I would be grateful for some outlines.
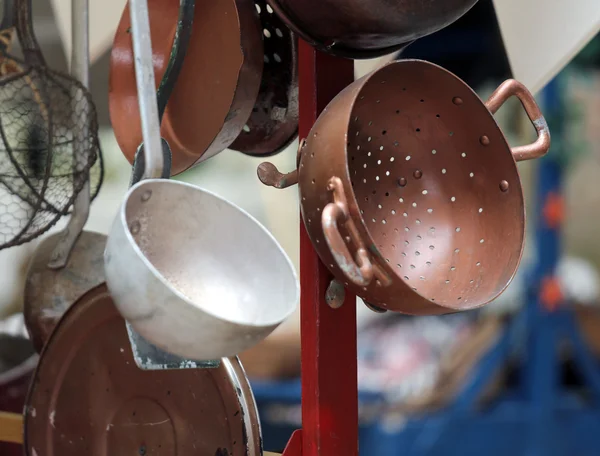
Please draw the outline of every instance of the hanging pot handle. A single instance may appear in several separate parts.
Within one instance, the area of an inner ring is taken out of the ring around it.
[[[345,196],[341,179],[333,176],[328,183],[327,190],[333,194],[334,201],[330,203],[323,209],[321,221],[325,239],[331,252],[338,266],[348,280],[358,286],[363,287],[369,285],[375,276],[382,285],[389,285],[390,280],[381,269],[370,261],[369,255],[354,223],[349,214],[347,200]],[[357,247],[356,259],[353,258],[339,230],[339,223],[344,224],[349,233],[351,242]]]
[[[515,96],[519,99],[529,118],[536,130],[539,138],[532,144],[512,148],[512,155],[516,161],[520,161],[540,158],[548,152],[551,142],[549,130],[545,119],[533,96],[527,88],[519,82],[513,79],[509,79],[502,83],[490,97],[485,104],[488,110],[493,114],[503,105],[508,98]],[[485,137],[481,137],[480,141],[490,141]]]

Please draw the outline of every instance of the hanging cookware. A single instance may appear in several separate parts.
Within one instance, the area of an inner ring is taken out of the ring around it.
[[[521,258],[525,232],[525,210],[521,185],[516,162],[540,157],[549,150],[550,136],[546,123],[532,95],[517,80],[504,81],[485,104],[462,80],[437,65],[417,60],[406,60],[391,63],[353,83],[330,103],[313,127],[301,152],[298,174],[282,175],[270,164],[261,164],[258,175],[265,184],[286,187],[299,180],[302,216],[309,235],[320,257],[336,278],[367,302],[380,308],[414,314],[436,314],[480,307],[498,297],[513,278]],[[510,96],[517,96],[539,135],[536,143],[511,149],[493,115]]]
[[[211,360],[239,353],[263,339],[294,311],[299,293],[296,275],[288,257],[268,231],[247,213],[213,194],[192,185],[164,179],[154,179],[161,176],[164,161],[158,127],[158,109],[154,92],[152,61],[148,42],[141,39],[148,24],[141,15],[145,1],[132,5],[136,27],[134,31],[135,61],[144,143],[145,178],[130,189],[110,231],[105,254],[105,272],[107,283],[118,308],[136,333],[162,351],[191,360]],[[137,337],[132,337],[132,345],[136,343]]]
[[[322,51],[344,57],[359,59],[378,57],[398,51],[418,38],[428,35],[449,25],[458,19],[474,6],[477,0],[435,0],[426,2],[418,0],[331,0],[324,2],[320,0],[269,0],[270,5],[292,30],[305,40]]]
[[[32,19],[31,0],[17,0],[14,6],[16,30],[25,60],[4,52],[0,57],[0,70],[8,72],[0,80],[0,249],[22,244],[30,241],[50,229],[63,215],[67,214],[75,199],[88,180],[92,169],[92,196],[96,195],[103,176],[96,110],[89,91],[75,78],[48,68],[34,34]]]
[[[160,131],[172,150],[172,174],[177,174],[227,148],[239,135],[251,114],[259,90],[263,61],[263,51],[260,25],[252,0],[219,0],[195,6],[193,30],[187,53],[177,84],[171,96]],[[131,163],[142,138],[131,34],[131,18],[128,5],[126,6],[115,36],[110,61],[109,99],[110,117],[118,144]],[[148,0],[154,72],[158,81],[165,72],[177,26],[179,0]]]
[[[255,5],[260,18],[263,32],[264,56],[264,64],[259,94],[249,119],[238,137],[231,145],[231,149],[239,151],[249,155],[266,156],[275,154],[282,151],[297,137],[299,116],[298,93],[297,42],[296,38],[265,0],[255,0]]]
[[[98,233],[83,230],[89,216],[90,206],[90,179],[88,178],[75,200],[72,214],[68,224],[62,232],[47,237],[37,247],[28,271],[24,293],[24,312],[25,320],[30,337],[36,350],[40,352],[63,313],[81,296],[87,291],[104,282],[103,253],[107,237]],[[72,32],[73,36],[71,72],[86,88],[89,84],[89,29],[87,20],[74,21]],[[88,18],[88,0],[73,2],[73,13],[75,17]]]
[[[138,455],[165,454],[255,456],[261,455],[261,435],[256,407],[251,389],[242,367],[237,358],[222,358],[218,367],[205,369],[145,371],[138,369],[132,355],[124,320],[117,310],[105,285],[101,285],[87,293],[67,311],[52,335],[42,354],[29,391],[24,421],[26,455],[133,454]]]

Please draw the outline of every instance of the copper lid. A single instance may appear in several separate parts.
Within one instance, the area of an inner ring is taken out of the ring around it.
[[[65,314],[45,347],[30,389],[25,417],[25,453],[31,456],[78,456],[161,455],[236,456],[261,454],[260,428],[253,396],[243,369],[237,358],[222,359],[219,368],[187,370],[144,371],[137,368],[130,348],[124,321],[116,309],[105,285],[100,285],[85,295]]]

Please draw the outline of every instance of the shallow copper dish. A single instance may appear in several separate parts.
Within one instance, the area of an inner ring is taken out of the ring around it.
[[[237,358],[223,358],[218,368],[147,371],[138,369],[132,355],[124,321],[115,307],[104,284],[86,294],[67,311],[52,335],[43,352],[30,389],[25,414],[25,449],[29,456],[91,456],[144,455],[252,456],[261,454],[260,428],[253,396],[242,367]]]

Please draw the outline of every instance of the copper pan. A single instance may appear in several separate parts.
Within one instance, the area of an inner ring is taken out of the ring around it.
[[[44,455],[74,456],[84,454],[92,456],[117,455],[198,455],[260,456],[261,452],[260,426],[252,391],[238,358],[223,358],[217,368],[145,371],[138,368],[132,354],[124,321],[114,304],[104,284],[87,293],[70,308],[59,323],[43,352],[30,387],[24,419],[24,445],[27,456]]]
[[[264,183],[282,188],[299,181],[302,215],[309,235],[320,257],[337,279],[367,302],[379,308],[414,314],[436,314],[480,307],[498,297],[510,283],[520,263],[525,234],[525,206],[516,162],[543,156],[550,147],[550,135],[544,118],[529,91],[515,80],[504,81],[485,104],[463,80],[436,65],[416,59],[391,63],[355,82],[338,95],[328,106],[313,127],[301,151],[298,174],[280,175],[271,164],[261,164],[258,175]],[[536,143],[511,149],[493,115],[510,96],[518,97],[538,134]]]
[[[239,135],[251,114],[259,91],[263,61],[263,50],[260,23],[252,0],[214,0],[196,5],[190,42],[177,83],[170,97],[161,127],[161,135],[170,145],[172,152],[172,174],[178,174],[227,148]],[[110,117],[117,141],[127,159],[132,163],[138,146],[143,141],[135,75],[129,6],[125,6],[115,37],[110,62],[109,99]],[[168,65],[178,18],[179,0],[148,0],[155,80],[160,81]]]
[[[477,3],[477,0],[324,0],[269,0],[270,5],[292,30],[305,40],[322,51],[343,57],[358,59],[378,57],[398,51],[415,40],[444,28],[458,19]]]

